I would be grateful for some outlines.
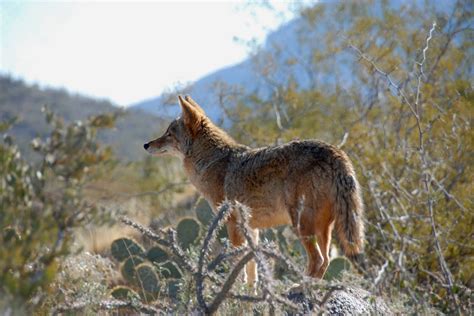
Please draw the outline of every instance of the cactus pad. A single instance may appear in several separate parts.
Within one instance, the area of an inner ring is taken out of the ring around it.
[[[168,260],[169,257],[167,252],[165,251],[161,248],[157,246],[155,246],[151,248],[147,251],[146,258],[150,261],[154,263],[162,263]]]
[[[141,257],[137,256],[133,256],[126,259],[121,268],[121,271],[123,278],[129,282],[133,282],[136,278],[136,267],[143,263],[144,261]]]
[[[181,286],[181,281],[176,279],[172,279],[168,281],[168,296],[174,299],[177,299],[178,297]]]
[[[165,278],[171,278],[178,279],[182,277],[182,275],[180,271],[173,262],[169,261],[164,264],[160,266],[160,274]]]
[[[138,299],[139,296],[135,291],[128,287],[124,286],[116,286],[111,290],[110,295],[116,299],[125,301],[130,299],[134,297]]]
[[[129,238],[120,238],[115,240],[114,240],[111,246],[111,251],[112,255],[115,259],[119,261],[123,261],[128,258],[132,256],[144,256],[144,251],[142,247],[138,243],[133,240]]]
[[[190,246],[196,242],[199,236],[200,232],[200,225],[195,219],[191,218],[186,218],[181,220],[178,224],[177,229],[178,240],[181,247],[188,250]]]
[[[327,270],[325,274],[324,279],[328,281],[331,281],[335,279],[340,278],[343,272],[351,269],[352,265],[350,261],[344,257],[337,257],[333,259],[332,259]]]
[[[214,217],[214,214],[211,208],[206,200],[202,199],[201,199],[196,206],[195,213],[196,211],[196,216],[200,223],[204,226],[209,226],[209,225],[212,221]]]
[[[160,289],[159,283],[159,279],[154,267],[147,263],[141,263],[136,269],[137,280],[136,284],[145,292],[144,294],[150,295],[155,299]]]

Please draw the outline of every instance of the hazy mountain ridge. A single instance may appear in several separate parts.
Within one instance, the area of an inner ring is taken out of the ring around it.
[[[24,154],[30,158],[33,153],[29,144],[34,137],[46,137],[50,129],[41,110],[43,106],[47,106],[67,122],[78,120],[83,120],[90,116],[98,114],[119,111],[123,111],[123,115],[118,119],[115,129],[100,131],[99,138],[104,144],[111,145],[114,151],[120,159],[129,160],[135,160],[141,158],[145,153],[142,149],[142,144],[156,135],[162,125],[163,120],[156,116],[137,109],[124,110],[105,100],[100,100],[70,93],[63,89],[41,88],[36,85],[29,85],[20,80],[4,75],[0,75],[0,121],[12,119],[16,117],[19,121],[7,132],[13,136]]]

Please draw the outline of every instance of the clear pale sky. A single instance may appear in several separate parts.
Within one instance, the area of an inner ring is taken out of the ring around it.
[[[233,38],[237,37],[247,40],[255,38],[262,43],[266,34],[291,17],[290,11],[282,17],[262,8],[250,9],[241,2],[217,1],[208,2],[194,1],[114,2],[110,1],[92,2],[77,1],[71,2],[45,1],[10,1],[0,0],[0,73],[24,79],[27,83],[37,83],[43,86],[65,88],[70,91],[100,98],[106,98],[119,105],[126,105],[159,95],[162,91],[175,85],[191,82],[215,70],[239,62],[247,57],[248,47]],[[287,7],[288,3],[269,1],[280,10]]]

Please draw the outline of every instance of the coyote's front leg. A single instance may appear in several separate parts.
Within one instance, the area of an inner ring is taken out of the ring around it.
[[[229,218],[227,225],[227,229],[230,241],[234,247],[238,247],[242,245],[247,243],[239,227],[236,217],[232,214]],[[244,275],[244,282],[250,286],[255,287],[258,280],[257,267],[255,262],[256,261],[252,260],[246,264],[246,267]],[[250,232],[252,238],[255,244],[258,244],[258,240],[259,234],[257,229],[252,229]]]

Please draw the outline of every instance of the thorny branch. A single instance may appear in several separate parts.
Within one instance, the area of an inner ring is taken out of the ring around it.
[[[268,266],[269,266],[259,247],[257,246],[250,233],[250,228],[248,223],[250,215],[250,211],[247,206],[244,205],[237,202],[234,206],[239,212],[241,220],[240,223],[240,227],[245,238],[248,244],[254,255],[258,268],[259,276],[263,277],[263,282],[261,284],[264,293],[264,297],[268,296],[269,300],[270,307],[273,306],[273,301],[283,304],[290,307],[295,310],[299,310],[299,307],[294,304],[288,300],[274,293],[272,286],[272,282]]]
[[[176,241],[175,231],[171,229],[168,230],[168,232],[161,231],[157,234],[145,227],[139,224],[134,222],[126,217],[121,217],[120,221],[129,226],[133,227],[145,236],[151,240],[169,249],[171,253],[174,257],[179,265],[188,271],[193,272],[195,271],[195,267],[191,264],[189,259],[180,247]]]
[[[152,306],[146,305],[139,302],[126,302],[119,300],[105,300],[100,302],[96,308],[99,310],[114,310],[128,308],[132,308],[141,312],[145,314],[152,314],[154,315],[159,313],[159,309]],[[54,309],[52,315],[59,315],[63,313],[71,312],[76,311],[76,312],[90,307],[90,302],[76,302],[72,304],[61,305]]]

